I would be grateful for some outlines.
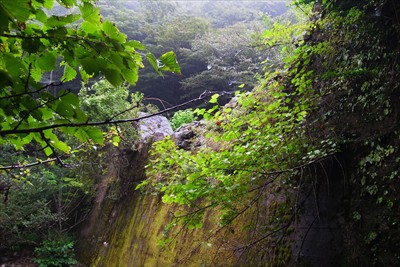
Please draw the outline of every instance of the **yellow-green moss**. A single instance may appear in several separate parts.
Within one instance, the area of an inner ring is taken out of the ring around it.
[[[145,156],[141,151],[130,154],[126,162],[133,162],[124,169],[119,169],[112,165],[104,177],[104,183],[98,184],[108,186],[108,188],[99,188],[98,194],[104,194],[106,189],[107,196],[95,198],[102,201],[95,204],[97,211],[92,213],[87,223],[83,228],[77,251],[80,256],[80,261],[88,266],[103,267],[136,266],[146,267],[165,266],[260,266],[260,259],[259,250],[246,249],[246,253],[235,250],[235,246],[244,246],[255,239],[254,232],[245,229],[252,215],[250,209],[237,218],[235,226],[218,229],[218,214],[210,210],[206,211],[202,229],[189,230],[180,226],[173,227],[168,232],[169,242],[164,246],[159,246],[159,241],[163,239],[165,228],[171,221],[171,217],[177,210],[176,206],[162,203],[160,197],[155,195],[144,195],[134,189],[134,182],[143,177],[144,173]],[[120,188],[119,194],[111,188]],[[268,245],[264,243],[261,249],[263,249]],[[108,197],[111,192],[115,197]]]
[[[128,205],[124,203],[124,208],[126,212],[122,212],[113,223],[113,230],[108,236],[108,240],[103,241],[96,257],[90,266],[168,266],[179,265],[179,261],[183,260],[190,255],[190,266],[200,266],[209,255],[209,251],[205,251],[205,253],[197,252],[196,255],[191,255],[193,250],[202,250],[196,248],[202,248],[199,236],[203,235],[206,230],[199,230],[189,231],[184,228],[178,238],[164,247],[159,246],[158,242],[162,237],[165,225],[169,222],[170,218],[169,214],[174,211],[174,207],[162,204],[156,196],[138,196]],[[176,235],[179,229],[173,229],[170,234],[172,236]]]

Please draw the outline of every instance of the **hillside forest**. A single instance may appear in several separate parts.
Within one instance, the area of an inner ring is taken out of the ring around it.
[[[0,0],[0,265],[5,266],[350,266],[400,266],[399,148],[400,137],[399,118],[400,3],[396,0],[332,0],[251,1],[70,0]],[[153,127],[166,129],[149,136],[144,127],[146,123]]]

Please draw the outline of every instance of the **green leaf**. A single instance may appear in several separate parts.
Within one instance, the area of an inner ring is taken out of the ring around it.
[[[41,22],[45,24],[47,23],[47,19],[48,19],[47,15],[42,9],[38,9],[40,10],[37,10],[36,15],[36,19]]]
[[[80,128],[78,127],[60,127],[59,129],[64,133],[71,135],[75,135],[77,131]],[[68,121],[65,122],[68,123]]]
[[[103,72],[106,78],[112,85],[117,86],[121,85],[122,81],[121,73],[117,70],[113,69],[104,69]]]
[[[123,69],[122,74],[125,80],[131,84],[135,85],[138,80],[138,69]]]
[[[63,6],[68,8],[69,7],[73,7],[71,6],[76,5],[76,0],[57,0],[57,2],[61,4]]]
[[[61,76],[61,81],[66,82],[70,81],[74,79],[75,79],[75,78],[77,74],[76,70],[68,65],[65,65],[64,69],[64,73],[62,77]]]
[[[43,5],[46,9],[51,10],[53,7],[53,0],[43,0]]]
[[[0,70],[0,89],[2,89],[7,86],[11,84],[11,79],[7,72],[6,72],[2,70]]]
[[[115,135],[112,139],[112,144],[117,147],[119,146],[120,138],[118,135],[116,137]]]
[[[37,67],[44,71],[51,71],[55,69],[56,65],[56,56],[51,52],[47,52],[45,53],[37,59],[36,64]]]
[[[21,106],[19,107],[23,108],[23,107],[27,110],[34,110],[37,106],[37,102],[32,97],[28,96],[24,96],[20,98],[20,102]]]
[[[75,14],[68,14],[70,15],[60,16],[51,16],[51,17],[47,19],[47,24],[49,27],[53,27],[57,26],[57,27],[66,25],[74,22],[80,19],[80,16]]]
[[[52,28],[46,32],[50,35],[55,39],[59,39],[63,40],[67,39],[65,37],[68,33],[68,32],[67,28],[61,26],[57,26],[59,27]]]
[[[31,77],[35,80],[33,81],[39,82],[41,81],[43,73],[41,69],[39,68],[33,68],[31,71]]]
[[[218,99],[220,95],[219,94],[216,94],[212,95],[212,96],[209,102],[210,103],[217,103],[218,101]]]
[[[69,153],[71,149],[72,148],[65,143],[61,141],[55,141],[52,143],[52,147],[53,146],[58,149],[66,153]]]
[[[15,19],[20,22],[24,22],[29,19],[30,11],[30,0],[3,0],[1,1],[0,2],[0,15],[4,15],[5,14],[10,20],[14,20]]]
[[[101,23],[101,19],[100,14],[98,9],[93,6],[95,5],[93,5],[88,2],[84,2],[83,5],[82,5],[79,7],[82,14],[82,17],[84,20],[96,25],[100,25]]]
[[[84,129],[79,127],[80,128],[75,128],[76,130],[74,133],[75,137],[77,137],[80,141],[85,142],[87,142],[89,139],[89,137],[87,133]],[[66,127],[62,130],[66,131],[65,130],[67,129],[64,129],[69,127]]]
[[[140,189],[140,188],[145,186],[150,182],[148,180],[144,180],[136,186],[135,189],[136,190]]]
[[[88,75],[92,75],[97,76],[99,73],[101,66],[98,65],[95,58],[89,57],[85,57],[80,60],[81,65],[84,70]]]
[[[159,69],[158,63],[156,58],[153,54],[149,52],[149,53],[146,54],[146,57],[148,61],[153,68],[158,73],[161,75],[161,73]]]
[[[88,115],[87,117],[86,113],[79,109],[76,109],[75,112],[74,118],[76,122],[87,122],[88,120]]]
[[[61,90],[58,95],[60,96],[60,100],[65,103],[69,105],[75,107],[73,108],[78,108],[79,106],[79,99],[77,95],[72,92],[68,90]]]
[[[74,113],[74,109],[69,105],[63,102],[59,102],[56,109],[56,112],[60,115],[67,118],[72,117],[73,117]]]
[[[172,51],[171,51],[162,55],[159,59],[163,66],[160,67],[160,70],[169,71],[170,71],[177,74],[181,74],[181,71],[178,63],[176,58],[176,54]]]
[[[122,53],[115,52],[111,52],[109,55],[108,60],[110,60],[118,69],[122,69],[126,67],[123,63],[123,58],[121,54]],[[108,64],[104,62],[103,64]]]
[[[51,94],[47,92],[43,91],[44,92],[41,92],[40,96],[43,100],[47,102],[52,101],[56,98]]]
[[[86,72],[82,66],[79,69],[80,75],[84,83],[87,83],[88,81],[92,76],[93,75],[90,75]]]
[[[41,144],[44,152],[46,156],[50,156],[53,152],[51,148],[47,146],[47,144],[45,143],[43,143]]]
[[[91,23],[87,21],[84,21],[81,25],[81,30],[85,32],[85,34],[92,34],[96,36],[100,36],[99,33],[100,33],[99,28],[98,26]]]
[[[146,48],[141,42],[134,40],[133,40],[126,42],[125,45],[132,47],[136,49],[142,50],[146,50]]]
[[[21,72],[25,72],[26,68],[21,59],[22,58],[17,58],[10,54],[11,53],[6,53],[3,55],[3,59],[5,62],[5,64],[7,72],[13,76],[19,76]]]
[[[40,40],[36,38],[26,38],[28,39],[23,39],[21,43],[22,48],[29,53],[33,54],[34,53],[41,51],[43,48],[43,46]]]
[[[45,121],[53,117],[53,115],[54,115],[52,110],[48,108],[43,108],[41,109],[42,115],[42,120]]]
[[[104,145],[104,140],[103,133],[100,129],[93,127],[86,127],[85,130],[89,138],[93,140],[95,142],[101,145]]]
[[[111,38],[120,42],[125,42],[126,40],[126,36],[119,31],[117,27],[113,23],[109,21],[105,21],[102,26],[102,28],[105,34]]]

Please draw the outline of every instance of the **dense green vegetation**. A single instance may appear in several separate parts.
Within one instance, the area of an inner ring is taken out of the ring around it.
[[[60,266],[74,264],[70,232],[86,218],[98,174],[105,174],[104,159],[108,145],[132,152],[137,134],[131,125],[140,110],[152,111],[154,107],[142,105],[143,94],[133,93],[129,84],[136,84],[147,96],[161,90],[160,85],[171,88],[161,98],[173,103],[196,96],[206,90],[224,92],[245,88],[253,91],[239,90],[227,107],[216,93],[209,102],[211,109],[201,107],[175,113],[171,120],[174,128],[198,118],[205,118],[204,145],[192,151],[179,149],[171,138],[155,143],[151,153],[151,159],[146,169],[148,177],[136,188],[160,195],[164,203],[181,206],[165,227],[160,244],[166,248],[171,240],[169,233],[173,227],[201,228],[208,214],[217,214],[215,233],[241,231],[248,233],[248,238],[234,248],[234,252],[258,255],[260,266],[281,266],[307,264],[311,259],[294,250],[292,237],[309,195],[317,195],[319,186],[324,183],[343,186],[345,206],[340,209],[340,249],[336,256],[338,266],[396,266],[400,258],[399,235],[399,111],[400,6],[395,0],[343,1],[300,0],[292,2],[296,10],[278,18],[262,17],[243,3],[229,10],[217,1],[206,13],[204,7],[187,15],[180,14],[188,5],[160,1],[155,5],[149,2],[99,1],[100,11],[91,0],[14,0],[0,2],[0,143],[2,150],[0,165],[0,189],[5,199],[0,205],[0,252],[35,248],[36,262],[43,266]],[[113,188],[117,200],[134,188],[131,181],[128,188]],[[46,82],[45,78],[62,68],[62,76],[56,81]],[[78,76],[86,83],[76,88],[67,88]],[[138,81],[139,71],[146,65],[142,73],[143,81]],[[178,78],[163,71],[184,74]],[[317,214],[306,233],[321,215]]]
[[[169,139],[160,142],[155,146],[148,172],[150,179],[143,182],[141,186],[149,184],[162,194],[164,203],[175,203],[192,208],[188,214],[176,213],[172,225],[180,221],[189,228],[202,227],[203,217],[207,210],[214,209],[220,213],[219,229],[228,228],[244,215],[253,218],[243,229],[254,235],[254,239],[238,248],[245,251],[254,248],[263,256],[266,266],[284,266],[296,257],[286,250],[290,245],[289,235],[292,231],[303,200],[295,192],[304,192],[318,183],[321,176],[333,184],[333,180],[344,179],[353,194],[347,197],[342,234],[347,237],[342,242],[341,259],[335,264],[347,266],[358,264],[365,266],[395,266],[399,256],[399,250],[395,248],[398,237],[398,171],[399,156],[398,152],[399,128],[398,121],[399,59],[399,5],[394,1],[304,1],[296,1],[302,10],[310,12],[310,20],[305,24],[290,27],[277,23],[263,35],[265,44],[282,47],[284,67],[265,73],[260,85],[250,94],[237,93],[236,108],[213,109],[206,141],[208,145],[192,152],[180,149]],[[270,203],[267,215],[259,212],[258,207],[266,202]],[[289,37],[294,32],[295,42],[285,47],[281,42]],[[342,174],[338,176],[337,171],[330,171],[331,161],[335,161]],[[267,224],[261,223],[263,216],[267,216]],[[197,110],[198,114],[205,114],[205,109]],[[298,29],[306,30],[300,36]]]
[[[200,95],[204,90],[219,91],[224,90],[231,91],[236,90],[237,86],[244,83],[247,90],[251,90],[255,83],[254,75],[262,72],[262,62],[268,58],[268,64],[273,64],[277,62],[275,50],[261,49],[257,38],[265,28],[264,20],[281,15],[287,10],[284,2],[230,1],[192,1],[188,2],[182,1],[154,1],[135,3],[120,1],[116,1],[102,6],[102,14],[111,20],[116,21],[122,32],[142,42],[156,55],[171,50],[175,51],[182,71],[181,76],[167,74],[163,77],[159,77],[145,68],[141,72],[141,78],[134,90],[139,90],[147,96],[156,96],[171,104],[176,104]]]

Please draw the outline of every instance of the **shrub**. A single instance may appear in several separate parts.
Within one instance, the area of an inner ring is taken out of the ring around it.
[[[75,242],[68,238],[63,238],[58,240],[45,240],[41,246],[36,248],[35,251],[36,258],[33,261],[41,267],[45,267],[72,266],[78,262],[74,259],[74,252],[73,247]]]
[[[194,115],[192,109],[188,109],[184,110],[181,110],[176,112],[170,120],[172,129],[175,130],[181,126],[181,125],[195,121],[197,119]]]

